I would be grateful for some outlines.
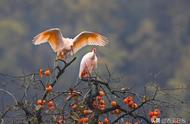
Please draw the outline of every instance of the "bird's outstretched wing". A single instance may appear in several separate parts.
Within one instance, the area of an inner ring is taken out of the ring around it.
[[[33,38],[33,44],[38,45],[43,43],[48,42],[54,51],[55,52],[57,52],[63,44],[62,37],[62,35],[60,29],[56,28],[52,28],[54,29],[45,30],[47,31],[42,32]]]
[[[76,36],[73,40],[73,46],[72,50],[73,48],[73,53],[75,53],[80,49],[83,47],[88,46],[86,45],[91,45],[104,46],[108,43],[108,39],[105,37],[97,33],[93,32],[84,31],[82,32]]]

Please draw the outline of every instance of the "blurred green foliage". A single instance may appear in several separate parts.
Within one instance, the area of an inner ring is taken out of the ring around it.
[[[95,31],[103,34],[109,38],[110,44],[104,48],[98,48],[98,55],[100,59],[100,68],[97,68],[99,72],[103,73],[102,69],[106,63],[114,75],[120,75],[124,84],[127,85],[136,85],[141,89],[146,83],[154,81],[158,83],[163,87],[167,86],[172,88],[182,85],[186,87],[190,87],[190,18],[190,0],[103,0],[49,0],[51,1],[43,0],[32,0],[28,1],[20,0],[0,0],[0,71],[6,73],[20,75],[23,71],[26,73],[35,72],[41,67],[53,66],[54,54],[48,45],[34,46],[32,44],[32,38],[40,32],[49,28],[57,27],[61,29],[64,36],[67,37],[73,37],[83,30]],[[89,51],[90,47],[88,47],[76,54],[79,56],[72,69],[65,74],[67,78],[64,80],[67,82],[72,82],[69,77],[77,76],[80,60],[82,55]],[[186,117],[190,116],[188,109],[184,109],[188,106],[183,106],[180,111]],[[182,93],[175,93],[181,96],[181,98],[189,99],[190,95],[187,91]],[[74,75],[70,75],[72,71]],[[117,84],[116,85],[121,86],[121,84]]]

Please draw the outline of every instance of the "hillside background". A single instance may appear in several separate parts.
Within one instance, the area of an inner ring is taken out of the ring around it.
[[[104,65],[107,64],[114,78],[120,79],[120,82],[116,81],[113,85],[117,87],[132,87],[140,92],[147,83],[155,82],[163,88],[168,88],[185,87],[190,88],[190,4],[190,0],[102,0],[48,0],[50,1],[44,0],[0,0],[0,72],[13,75],[20,75],[37,72],[40,67],[44,68],[53,67],[55,55],[48,44],[44,44],[40,46],[33,46],[32,41],[33,37],[42,31],[47,29],[56,27],[61,29],[64,37],[73,37],[82,31],[86,30],[98,32],[107,36],[110,41],[110,44],[104,48],[98,48],[98,56],[100,61],[98,71],[102,75],[106,75],[106,69]],[[77,80],[80,60],[82,56],[92,48],[88,47],[77,53],[77,60],[70,69],[66,72],[65,76],[59,86],[63,88],[69,86]],[[176,112],[169,111],[167,112],[173,116],[190,118],[189,100],[190,98],[189,90],[178,92],[172,92],[174,96],[186,101]],[[14,82],[6,79],[2,76],[0,76],[0,87],[7,85],[6,89],[12,90],[16,89]],[[1,94],[0,98],[6,100]],[[16,94],[18,91],[14,90]]]

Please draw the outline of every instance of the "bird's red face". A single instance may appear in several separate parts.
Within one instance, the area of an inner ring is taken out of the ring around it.
[[[93,47],[92,52],[96,53],[96,48],[94,48]]]

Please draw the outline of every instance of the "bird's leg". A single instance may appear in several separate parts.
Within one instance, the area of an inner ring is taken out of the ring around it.
[[[58,61],[57,56],[54,62],[54,70],[55,72],[57,68],[60,73],[61,69],[57,62]]]
[[[65,60],[66,58],[65,59],[65,54],[62,50],[61,52],[57,52],[56,61],[56,62],[59,61],[63,62],[65,65],[67,64]]]

